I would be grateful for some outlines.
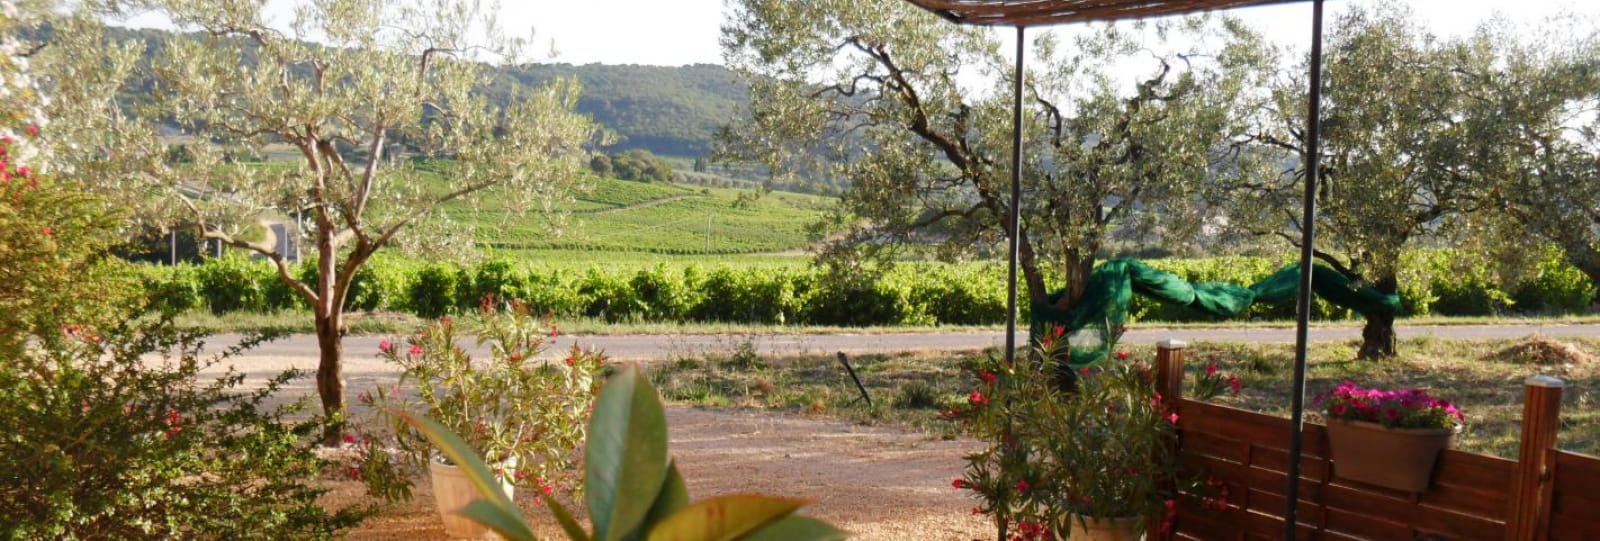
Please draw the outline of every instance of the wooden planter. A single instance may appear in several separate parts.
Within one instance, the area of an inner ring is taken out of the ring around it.
[[[1330,420],[1326,428],[1334,475],[1340,478],[1414,493],[1427,492],[1438,456],[1447,446],[1455,431],[1448,429],[1414,429],[1388,428],[1376,423],[1361,421]]]
[[[446,535],[453,539],[498,539],[499,535],[494,535],[491,530],[460,514],[460,510],[481,497],[465,472],[456,466],[443,464],[437,461],[429,461],[429,472],[437,508],[444,525]],[[513,495],[514,488],[510,482],[502,481],[501,487],[509,498]]]
[[[1103,541],[1137,541],[1145,539],[1143,530],[1144,522],[1143,518],[1139,517],[1106,518],[1086,517],[1072,517],[1068,538],[1074,540]]]

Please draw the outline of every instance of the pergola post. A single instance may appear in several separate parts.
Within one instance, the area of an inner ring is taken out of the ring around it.
[[[1022,138],[1022,91],[1024,72],[1024,27],[1018,24],[1016,31],[1015,66],[1013,81],[1013,120],[1011,179],[1008,225],[1008,252],[1007,323],[1005,341],[1005,361],[1011,365],[1015,360],[1018,302],[1018,268],[1020,229],[1021,170]]]
[[[1306,176],[1305,180],[1301,224],[1300,276],[1297,303],[1297,319],[1294,374],[1293,378],[1291,430],[1287,471],[1286,503],[1283,538],[1290,541],[1296,538],[1296,520],[1302,451],[1303,418],[1309,323],[1312,307],[1312,270],[1313,244],[1315,237],[1316,197],[1320,174],[1320,116],[1323,26],[1323,0],[1313,0],[1312,35],[1310,58],[1305,163]]]

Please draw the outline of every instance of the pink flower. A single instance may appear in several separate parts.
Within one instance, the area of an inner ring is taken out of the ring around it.
[[[21,166],[16,169],[17,173],[16,174],[20,177],[28,177],[30,172],[28,167],[24,166]]]
[[[53,235],[55,232],[53,228],[49,227],[44,227],[40,229],[40,233],[47,235]]]
[[[1016,489],[1019,493],[1028,491],[1031,485],[1024,480],[1018,480],[1016,484]]]
[[[39,135],[40,129],[37,125],[29,125],[24,128],[24,132],[30,137],[35,137]]]
[[[552,325],[552,327],[549,336],[552,337],[557,337],[561,335],[556,325]]]
[[[1218,366],[1215,362],[1211,362],[1206,365],[1205,370],[1207,376],[1215,376],[1218,371]]]
[[[1166,418],[1172,425],[1178,425],[1179,415],[1175,413],[1170,413]]]
[[[408,349],[408,354],[413,355],[420,355],[424,352],[423,348],[419,345],[414,344]]]
[[[1232,395],[1236,396],[1240,393],[1242,385],[1240,378],[1236,375],[1230,375],[1228,382]]]
[[[965,479],[957,478],[952,481],[951,486],[956,489],[962,489],[969,488],[971,485]]]
[[[389,339],[385,338],[380,343],[378,346],[381,352],[388,353],[392,351],[393,347],[392,343]]]
[[[345,434],[342,439],[345,444],[356,444],[356,439],[354,435],[349,434]]]
[[[1129,356],[1129,352],[1125,351],[1116,351],[1116,358],[1119,360],[1126,360]]]

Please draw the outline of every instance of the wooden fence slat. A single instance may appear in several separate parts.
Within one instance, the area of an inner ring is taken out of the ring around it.
[[[1542,530],[1548,527],[1551,502],[1544,501],[1545,483],[1551,481],[1546,475],[1548,469],[1545,462],[1551,449],[1555,449],[1560,422],[1559,417],[1562,390],[1565,382],[1550,376],[1536,375],[1528,377],[1524,385],[1525,390],[1521,437],[1517,464],[1510,484],[1507,517],[1506,539],[1513,541],[1532,541],[1541,537]]]

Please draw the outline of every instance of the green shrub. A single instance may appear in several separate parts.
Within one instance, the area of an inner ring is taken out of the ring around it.
[[[143,265],[140,270],[140,288],[146,292],[147,306],[151,311],[164,314],[175,314],[203,306],[204,302],[201,297],[196,268],[189,265],[165,266],[157,266]]]
[[[365,509],[347,508],[330,512],[318,500],[327,490],[319,487],[321,474],[334,469],[313,452],[317,420],[289,421],[301,404],[269,409],[267,400],[297,374],[283,373],[256,390],[242,390],[243,375],[229,369],[220,376],[202,373],[225,359],[198,356],[198,337],[178,335],[171,326],[159,324],[129,331],[68,327],[69,340],[0,363],[0,456],[7,457],[11,473],[0,477],[0,516],[5,517],[1,536],[14,539],[332,538],[364,517]],[[158,354],[164,362],[149,362],[151,354]]]
[[[430,264],[418,270],[416,277],[407,290],[407,296],[410,309],[418,316],[429,318],[436,318],[449,312],[457,303],[458,272],[454,267],[441,264]]]
[[[264,265],[255,264],[243,255],[230,252],[221,257],[209,259],[197,268],[197,280],[201,297],[209,310],[215,314],[239,311],[266,311],[266,295],[263,286],[266,279],[272,279]]]
[[[579,283],[577,291],[582,303],[582,315],[602,319],[609,322],[633,320],[644,308],[628,282],[615,275],[591,268]]]

